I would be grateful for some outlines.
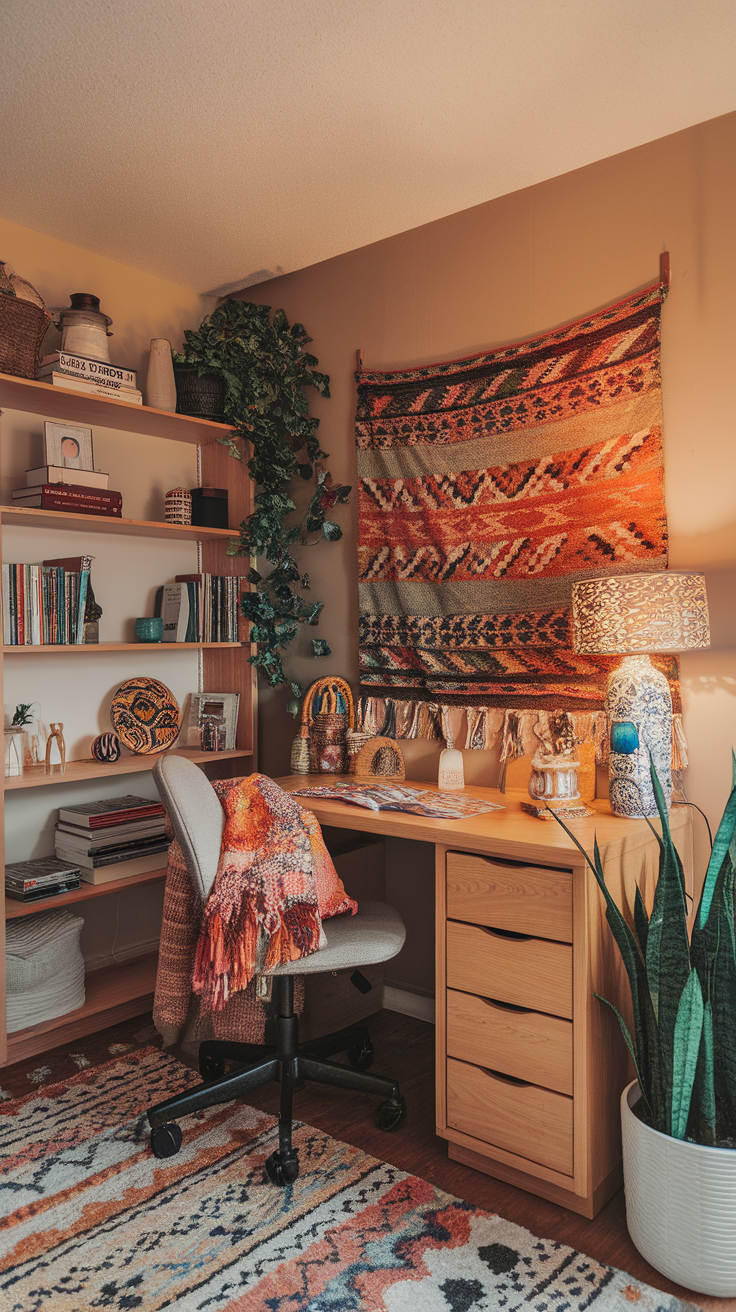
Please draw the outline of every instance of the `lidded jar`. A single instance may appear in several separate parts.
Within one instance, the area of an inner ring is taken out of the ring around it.
[[[89,293],[75,293],[70,295],[71,306],[55,311],[55,324],[62,332],[61,351],[86,356],[108,364],[110,360],[107,338],[113,335],[108,331],[112,320],[99,310],[99,298]]]

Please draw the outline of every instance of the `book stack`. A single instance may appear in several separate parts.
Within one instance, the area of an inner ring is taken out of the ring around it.
[[[162,805],[145,798],[127,795],[59,809],[55,835],[56,857],[78,863],[83,881],[99,885],[165,867],[170,840],[165,836],[165,813]]]
[[[76,513],[118,518],[122,518],[122,496],[121,492],[91,486],[83,482],[67,483],[49,481],[30,488],[16,489],[12,493],[14,506],[66,511]],[[74,475],[81,475],[83,471],[74,470]]]
[[[57,857],[45,857],[26,861],[12,863],[5,865],[5,887],[6,895],[16,900],[26,903],[52,898],[61,894],[79,889],[81,878],[81,868],[74,862],[61,860]]]
[[[77,645],[83,642],[85,616],[92,556],[84,556],[46,561],[41,565],[3,563],[2,571],[3,645]]]
[[[142,404],[142,393],[137,388],[137,376],[135,371],[117,366],[88,357],[60,351],[44,357],[37,373],[37,379],[68,389],[95,395],[110,396],[135,404]]]
[[[237,642],[239,637],[239,599],[247,584],[246,578],[235,576],[220,576],[198,573],[176,576],[176,583],[163,585],[157,592],[155,611],[163,619],[163,642]]]

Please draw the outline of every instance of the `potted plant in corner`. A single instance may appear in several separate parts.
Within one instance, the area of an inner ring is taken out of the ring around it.
[[[715,838],[692,931],[688,934],[686,893],[682,866],[670,834],[664,796],[653,768],[652,781],[662,826],[658,879],[650,915],[637,887],[632,929],[607,890],[596,842],[593,863],[585,854],[606,901],[606,915],[627,972],[631,993],[634,1036],[614,1007],[638,1077],[622,1093],[621,1105],[627,1226],[635,1246],[658,1271],[695,1292],[736,1297],[736,940],[734,928],[734,874],[736,859],[736,761],[734,757],[732,790]]]

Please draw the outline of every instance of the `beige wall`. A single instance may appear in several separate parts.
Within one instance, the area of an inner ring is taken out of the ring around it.
[[[543,331],[622,297],[657,278],[661,250],[672,253],[672,288],[663,312],[663,360],[667,501],[673,566],[708,572],[713,630],[712,650],[682,657],[685,722],[692,752],[686,792],[713,818],[718,818],[730,785],[730,747],[736,743],[736,428],[732,381],[736,364],[736,114],[717,119],[588,167],[243,292],[243,297],[278,306],[308,327],[321,366],[331,375],[332,400],[313,400],[334,476],[355,483],[353,434],[355,349],[364,348],[366,367],[395,368],[467,354]],[[307,660],[310,633],[301,635],[288,668],[304,682],[331,671],[357,681],[357,612],[355,503],[336,513],[346,533],[341,543],[304,548],[301,557],[313,580],[313,594],[327,602],[318,633],[328,639],[334,655],[326,660]],[[286,771],[294,726],[283,710],[288,691],[265,691],[261,703],[262,767],[272,774]],[[407,745],[413,777],[430,777],[436,770],[436,749],[425,744]],[[466,776],[492,783],[496,765],[485,753],[465,753]]]
[[[112,317],[111,361],[138,369],[143,386],[151,337],[165,337],[178,347],[185,327],[196,327],[212,305],[194,292],[0,219],[0,257],[35,286],[51,307],[66,305],[71,291],[88,291],[100,297],[102,309]],[[109,726],[108,709],[113,692],[131,674],[151,674],[170,686],[181,705],[198,684],[198,654],[184,651],[131,658],[117,654],[13,656],[5,660],[3,699],[6,717],[20,701],[39,703],[41,721],[62,720],[70,760],[88,755],[91,738]],[[100,641],[132,641],[135,616],[151,614],[156,586],[197,565],[196,545],[130,537],[121,539],[79,530],[60,532],[13,527],[3,530],[3,559],[36,563],[44,559],[89,552],[94,556],[92,575],[97,600],[103,606]],[[124,512],[130,518],[164,519],[163,493],[172,486],[197,484],[196,447],[95,427],[93,434],[95,465],[110,474],[110,487],[122,491]],[[57,807],[128,792],[156,797],[150,772],[120,778],[6,793],[6,857],[9,862],[52,853]],[[86,920],[81,942],[86,960],[95,965],[137,953],[158,943],[162,886],[152,886],[85,903],[77,911]],[[0,416],[0,502],[10,502],[12,489],[25,484],[25,470],[42,464],[43,417],[4,408]],[[60,335],[51,329],[45,350],[55,349]]]

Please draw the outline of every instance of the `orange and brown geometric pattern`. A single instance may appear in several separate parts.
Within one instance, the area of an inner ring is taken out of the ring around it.
[[[279,1140],[276,1118],[236,1101],[186,1117],[181,1151],[160,1161],[150,1153],[145,1108],[198,1082],[196,1076],[169,1056],[147,1049],[0,1107],[2,1222],[0,1229],[0,1307],[19,1312],[158,1312],[175,1306],[186,1312],[414,1312],[418,1307],[447,1312],[492,1312],[502,1308],[608,1312],[635,1305],[639,1312],[696,1312],[695,1308],[555,1241],[544,1239],[305,1125],[294,1128],[301,1170],[297,1182],[280,1190],[265,1179],[264,1162]]]
[[[660,317],[663,292],[659,283],[593,315],[542,336],[467,359],[398,372],[359,372],[356,428],[359,498],[360,681],[367,691],[454,704],[590,710],[603,705],[609,663],[572,652],[570,609],[572,582],[581,578],[666,569],[667,529],[664,499],[660,367]],[[678,701],[676,661],[668,671]]]

